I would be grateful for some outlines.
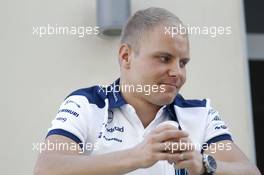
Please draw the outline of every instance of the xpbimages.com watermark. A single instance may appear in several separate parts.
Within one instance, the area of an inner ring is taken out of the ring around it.
[[[100,87],[99,92],[102,92],[106,94],[106,95],[111,92],[113,93],[117,93],[122,91],[123,92],[134,93],[132,92],[143,93],[146,95],[150,95],[152,93],[164,93],[166,91],[165,86],[166,86],[165,84],[157,85],[137,84],[135,85],[131,84],[117,85],[119,84],[111,86],[110,87],[101,85],[100,84],[99,89]]]
[[[81,143],[77,144],[73,142],[69,143],[59,142],[51,142],[48,140],[45,142],[41,142],[33,143],[32,146],[32,150],[41,153],[45,151],[76,151],[81,154],[85,152],[86,151],[94,151],[100,149],[98,145],[98,142],[92,143]],[[218,151],[228,151],[232,150],[231,143],[218,143],[204,144],[202,145],[198,143],[194,143],[186,142],[178,141],[180,142],[164,142],[165,146],[164,151],[172,154],[174,153],[183,152],[191,150],[202,150],[207,151],[205,150],[210,150],[211,153],[215,153]]]
[[[38,26],[33,26],[32,31],[32,33],[33,35],[41,38],[41,37],[53,35],[74,36],[81,38],[91,35],[96,35],[100,34],[99,27],[97,26],[60,26],[56,24],[55,25],[47,24],[48,25]]]
[[[84,153],[84,151],[88,151],[97,150],[98,148],[98,144],[96,143],[81,143],[77,144],[73,142],[69,143],[63,142],[50,142],[48,139],[46,142],[42,142],[32,143],[32,150],[41,153],[45,151],[76,151],[79,153]]]
[[[207,151],[205,150],[210,150],[211,153],[215,153],[219,150],[220,151],[229,151],[232,149],[231,144],[232,143],[214,143],[208,144],[206,143],[202,145],[198,143],[194,143],[186,142],[178,141],[180,142],[165,142],[165,151],[168,152],[173,153],[171,154],[178,152],[186,151],[191,150],[202,150]]]
[[[45,24],[47,25],[37,26],[33,26],[32,29],[32,34],[37,37],[41,38],[45,36],[57,35],[70,36],[76,36],[80,38],[83,38],[87,36],[94,35],[99,35],[100,33],[99,26],[71,26],[67,25],[49,24]],[[232,33],[232,27],[230,26],[202,26],[180,25],[178,26],[165,26],[164,28],[164,32],[166,35],[170,35],[171,37],[175,37],[178,35],[187,35],[185,34],[194,35],[207,35],[213,38],[220,36],[227,35],[231,35]]]
[[[170,35],[171,37],[175,37],[178,35],[187,35],[185,34],[192,35],[207,35],[213,38],[225,35],[231,35],[232,33],[232,27],[230,26],[192,26],[188,25],[184,26],[185,25],[180,25],[178,26],[166,26],[164,27],[164,31],[165,35]]]

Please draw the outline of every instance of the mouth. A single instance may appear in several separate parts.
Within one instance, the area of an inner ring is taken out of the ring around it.
[[[178,89],[178,86],[176,84],[172,83],[161,83],[161,85],[165,85],[173,87],[177,89]]]

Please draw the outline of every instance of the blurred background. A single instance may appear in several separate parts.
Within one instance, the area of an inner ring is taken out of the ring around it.
[[[0,105],[1,135],[0,156],[1,174],[9,175],[16,174],[26,175],[31,174],[38,154],[33,145],[43,140],[60,105],[68,94],[77,89],[97,84],[102,85],[109,84],[119,77],[118,52],[119,36],[106,36],[97,34],[98,19],[97,15],[96,0],[48,0],[44,1],[36,0],[27,0],[23,1],[13,0],[0,0],[0,65],[1,89],[0,94],[1,98]],[[232,32],[228,35],[219,35],[215,37],[208,35],[190,35],[191,56],[192,60],[188,66],[187,82],[181,93],[187,98],[210,98],[214,107],[219,111],[221,116],[233,134],[234,140],[249,158],[252,163],[256,163],[264,174],[264,154],[261,150],[264,146],[261,140],[262,117],[264,112],[264,87],[263,83],[264,67],[264,1],[250,0],[205,0],[201,1],[191,0],[150,0],[146,1],[130,0],[131,15],[138,10],[154,6],[165,8],[180,17],[184,23],[193,26],[230,26]],[[75,35],[37,35],[38,26],[89,26],[90,34],[82,37]],[[116,8],[116,12],[124,13],[124,10]]]

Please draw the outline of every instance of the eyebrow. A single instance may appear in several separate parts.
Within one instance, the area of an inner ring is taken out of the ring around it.
[[[172,58],[170,57],[174,57],[174,55],[168,52],[160,51],[156,51],[158,52],[154,52],[154,55],[160,55],[168,57]],[[187,61],[188,63],[190,60],[190,58],[188,57],[183,57],[185,58],[181,58]]]
[[[185,58],[181,58],[187,62],[191,61],[190,60],[190,58],[186,57]]]
[[[172,53],[162,51],[158,51],[153,54],[155,55],[160,55],[168,57],[174,57],[174,55],[170,54]]]

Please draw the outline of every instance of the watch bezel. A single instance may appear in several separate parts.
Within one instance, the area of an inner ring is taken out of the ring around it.
[[[205,154],[203,154],[203,162],[205,169],[205,173],[207,173],[212,174],[216,172],[217,165],[216,161],[213,156]]]

